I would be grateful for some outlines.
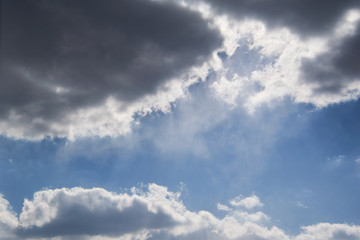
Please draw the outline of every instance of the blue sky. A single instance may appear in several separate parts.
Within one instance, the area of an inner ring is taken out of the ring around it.
[[[1,38],[0,169],[0,239],[16,240],[21,239],[248,239],[360,239],[360,147],[360,80],[358,47],[360,40],[360,5],[355,1],[332,2],[327,9],[321,8],[326,1],[261,1],[225,2],[214,0],[173,2],[169,0],[108,1],[101,3],[91,0],[87,6],[80,1],[72,3],[49,1],[18,1],[2,0],[1,4],[3,17]]]

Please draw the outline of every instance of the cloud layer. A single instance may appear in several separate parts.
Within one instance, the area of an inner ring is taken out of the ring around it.
[[[355,0],[335,1],[286,0],[230,1],[211,0],[195,1],[149,0],[88,2],[85,7],[81,1],[64,2],[52,1],[3,1],[3,19],[1,29],[1,74],[0,134],[18,138],[41,138],[47,135],[73,138],[79,136],[119,136],[130,132],[137,123],[134,116],[143,116],[153,111],[169,112],[171,104],[186,96],[189,87],[200,79],[208,81],[215,96],[233,107],[243,107],[249,112],[256,111],[261,104],[271,104],[288,96],[296,103],[308,103],[320,108],[332,104],[358,99],[360,95],[359,49],[360,35],[360,3]]]
[[[180,76],[191,67],[202,64],[215,49],[221,45],[222,39],[216,30],[210,28],[208,23],[197,13],[171,3],[161,3],[137,0],[133,1],[89,1],[86,5],[81,1],[64,2],[54,1],[4,1],[2,6],[4,14],[2,21],[1,48],[1,80],[0,130],[2,134],[17,135],[10,130],[16,126],[21,129],[19,135],[69,135],[69,128],[77,120],[71,116],[77,113],[78,119],[87,118],[85,122],[96,121],[96,114],[89,113],[89,109],[99,107],[105,108],[110,98],[117,103],[110,111],[116,121],[116,113],[124,113],[128,107],[146,96],[153,95],[163,88],[165,82]],[[78,113],[82,110],[86,110],[86,113]],[[170,90],[164,90],[171,95]],[[130,111],[130,117],[135,113]],[[27,124],[27,128],[20,127]]]
[[[224,218],[220,219],[205,211],[194,212],[187,210],[179,198],[181,194],[171,192],[165,187],[149,183],[147,191],[133,188],[130,195],[125,193],[121,194],[113,193],[100,188],[86,189],[80,188],[45,190],[35,193],[33,200],[25,200],[19,219],[11,212],[8,202],[1,196],[0,201],[1,220],[0,231],[0,238],[5,239],[98,239],[169,239],[177,240],[212,239],[231,240],[252,239],[311,240],[321,239],[325,240],[360,239],[360,226],[355,226],[344,224],[338,224],[320,223],[315,225],[303,227],[301,233],[296,236],[290,236],[276,226],[272,226],[268,216],[262,212],[254,212],[242,210],[230,210]],[[257,199],[256,195],[242,200]]]

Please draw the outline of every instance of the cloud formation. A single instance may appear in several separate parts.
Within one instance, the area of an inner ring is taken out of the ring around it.
[[[234,107],[242,106],[252,113],[259,106],[289,97],[296,103],[309,103],[318,108],[359,98],[360,94],[359,49],[359,35],[360,3],[355,0],[335,1],[286,0],[228,1],[213,0],[185,1],[160,0],[92,1],[85,5],[80,1],[65,2],[51,1],[15,1],[3,1],[3,19],[1,29],[1,59],[0,112],[0,134],[18,138],[41,138],[47,135],[73,138],[79,136],[119,136],[130,132],[136,122],[134,116],[143,116],[153,111],[170,112],[171,103],[187,95],[189,86],[201,79],[209,82],[216,97]]]
[[[331,1],[324,0],[316,1],[316,2],[309,0],[295,0],[291,1],[283,0],[259,0],[255,1],[249,0],[242,1],[232,0],[227,1],[215,0],[205,0],[208,2],[219,12],[229,14],[239,19],[254,18],[265,22],[269,28],[283,27],[287,27],[300,34],[305,36],[321,34],[331,30],[346,10],[357,7],[359,7],[359,2],[355,0],[346,0],[342,1],[330,0]]]
[[[2,31],[1,38],[0,133],[10,135],[59,135],[68,136],[71,126],[84,119],[85,125],[91,121],[89,129],[94,128],[93,124],[99,124],[98,119],[102,112],[91,113],[95,107],[110,108],[108,115],[113,119],[125,122],[127,119],[117,119],[117,113],[124,113],[130,106],[146,96],[156,95],[160,90],[172,95],[165,83],[171,79],[178,78],[191,67],[201,65],[222,42],[221,36],[197,13],[171,3],[136,0],[116,1],[89,1],[85,4],[81,1],[64,2],[54,1],[16,1],[3,1]],[[141,107],[127,112],[130,118]],[[14,129],[16,127],[21,129],[19,134]],[[113,102],[118,103],[109,107]]]
[[[88,235],[93,236],[99,235],[108,236],[119,236],[129,233],[134,233],[144,229],[148,230],[155,229],[169,228],[180,224],[181,220],[176,212],[175,195],[167,192],[166,189],[155,185],[150,185],[148,195],[144,196],[121,194],[117,195],[98,188],[90,189],[75,188],[71,189],[65,189],[47,190],[35,193],[33,201],[25,200],[23,210],[20,216],[20,226],[16,231],[17,235],[24,237],[44,237]]]
[[[171,192],[165,187],[149,183],[147,191],[133,188],[131,195],[125,193],[121,194],[112,193],[100,188],[86,189],[80,188],[45,190],[35,193],[33,200],[25,200],[23,209],[18,219],[11,211],[8,203],[4,198],[0,199],[0,208],[2,219],[0,238],[9,240],[22,239],[59,239],[63,240],[72,239],[136,239],[140,240],[151,239],[193,240],[197,239],[236,240],[248,239],[255,240],[277,240],[305,240],[309,239],[313,240],[320,239],[325,240],[358,239],[360,235],[360,226],[355,226],[344,224],[338,224],[320,223],[315,225],[303,227],[301,233],[296,236],[287,235],[284,231],[274,226],[269,225],[269,217],[261,212],[252,213],[244,210],[229,210],[225,217],[220,220],[207,211],[194,212],[187,210],[179,198],[181,194]],[[5,222],[8,227],[3,227]],[[257,198],[254,194],[251,198]]]
[[[237,207],[244,207],[248,209],[251,209],[255,207],[259,207],[263,206],[263,204],[257,196],[253,194],[252,196],[244,198],[242,196],[238,196],[231,200],[230,203],[232,206]]]
[[[360,26],[359,23],[354,33],[337,42],[331,43],[330,48],[331,50],[319,55],[312,59],[304,58],[302,64],[302,76],[305,82],[316,84],[315,91],[321,93],[327,92],[330,93],[339,93],[350,84],[354,84],[356,81],[359,86],[360,72],[359,64],[360,60]]]
[[[330,104],[343,102],[356,99],[360,96],[360,75],[358,71],[358,54],[360,6],[353,1],[333,2],[326,9],[324,14],[330,19],[322,21],[315,11],[320,5],[311,10],[312,3],[305,1],[293,1],[289,2],[277,1],[208,1],[214,5],[209,14],[213,17],[220,12],[224,14],[215,21],[225,39],[223,52],[219,52],[222,61],[222,65],[217,72],[218,77],[212,85],[218,98],[232,105],[243,105],[251,112],[255,111],[262,104],[270,104],[287,96],[297,103],[309,103],[319,108],[328,106]],[[286,19],[294,15],[300,18],[293,24]],[[301,13],[302,9],[307,9],[309,16]],[[250,62],[251,67],[241,68]],[[312,25],[301,30],[299,27]],[[279,23],[271,24],[272,20]],[[268,12],[274,12],[273,16]],[[325,31],[317,30],[319,28]]]
[[[16,228],[18,224],[18,220],[15,213],[11,210],[11,207],[8,201],[0,194],[0,238],[3,239],[11,239],[14,237],[12,233],[12,230]]]

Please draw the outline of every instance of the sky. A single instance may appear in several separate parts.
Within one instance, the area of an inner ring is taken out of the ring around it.
[[[356,0],[128,0],[71,0],[0,0],[0,240],[7,240],[163,240],[360,240],[360,2]]]

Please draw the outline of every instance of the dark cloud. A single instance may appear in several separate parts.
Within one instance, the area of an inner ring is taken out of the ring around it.
[[[150,212],[146,204],[135,200],[130,207],[128,207],[121,211],[115,206],[99,206],[95,209],[92,210],[86,207],[82,206],[80,202],[75,204],[68,204],[60,202],[60,205],[57,209],[58,215],[50,222],[40,227],[22,228],[18,228],[16,231],[16,235],[27,238],[32,237],[50,237],[76,235],[86,235],[93,236],[97,235],[110,236],[120,236],[127,233],[134,233],[143,229],[160,229],[174,226],[177,224],[171,216],[160,210],[156,213]]]
[[[359,238],[360,237],[356,235],[358,234],[345,233],[347,232],[343,230],[338,230],[338,232],[337,230],[329,240],[358,240]]]
[[[145,95],[153,93],[163,82],[172,77],[176,77],[189,67],[203,62],[213,50],[221,45],[222,39],[217,31],[209,28],[208,23],[196,13],[171,3],[160,3],[139,0],[73,1],[5,0],[2,5],[1,49],[0,120],[7,120],[12,113],[20,114],[21,122],[28,123],[37,118],[45,121],[38,126],[31,126],[43,132],[48,130],[47,121],[56,121],[61,123],[62,116],[69,111],[100,104],[110,95],[124,102],[132,102]]]
[[[167,192],[165,188],[154,184],[148,186],[150,191],[144,196],[112,193],[100,188],[88,189],[77,188],[67,189],[45,190],[36,193],[31,201],[25,200],[20,219],[19,225],[13,229],[14,234],[22,238],[47,238],[59,236],[95,236],[99,235],[106,236],[119,236],[129,233],[133,234],[141,230],[152,230],[169,229],[182,224],[173,217],[177,210],[172,200],[176,201],[173,197],[172,193]],[[156,195],[159,191],[163,191],[164,195],[160,196]]]
[[[360,79],[360,27],[359,25],[355,34],[346,38],[339,43],[334,43],[331,47],[331,51],[322,54],[313,59],[304,58],[302,62],[302,78],[304,81],[319,84],[315,91],[325,93],[337,93],[344,89],[347,84]]]
[[[310,35],[324,33],[331,29],[344,12],[349,9],[360,5],[359,0],[319,0],[317,1],[309,0],[229,0],[225,1],[221,0],[205,0],[212,4],[218,11],[225,13],[229,13],[238,18],[242,19],[246,17],[252,17],[266,22],[268,27],[277,27],[286,26],[293,30],[303,35]]]

